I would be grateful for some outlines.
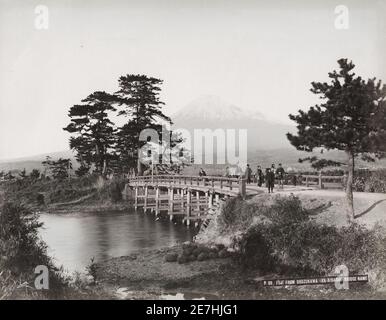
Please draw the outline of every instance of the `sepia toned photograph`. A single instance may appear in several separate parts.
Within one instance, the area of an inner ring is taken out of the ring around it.
[[[117,300],[144,303],[141,316],[183,318],[188,316],[239,317],[243,300],[386,300],[386,0],[269,1],[255,0],[0,0],[0,300]],[[181,307],[188,299],[190,307]]]

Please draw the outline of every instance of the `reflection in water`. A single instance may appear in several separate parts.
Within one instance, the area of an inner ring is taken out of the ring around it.
[[[156,221],[153,214],[112,212],[100,214],[82,214],[72,215],[42,214],[40,220],[45,223],[40,235],[49,247],[49,254],[55,258],[58,265],[63,265],[68,271],[84,271],[91,258],[95,256],[95,261],[99,261],[113,257],[123,256],[140,249],[157,248],[171,245],[175,243],[191,240],[194,231],[181,224],[174,225],[168,221]]]

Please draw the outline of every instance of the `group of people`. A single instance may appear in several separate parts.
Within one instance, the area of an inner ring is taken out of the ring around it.
[[[254,174],[249,164],[247,164],[244,175],[247,184],[251,184],[252,182],[257,183],[257,186],[262,187],[264,183],[268,189],[268,193],[272,193],[275,185],[275,181],[277,181],[280,189],[283,189],[284,183],[285,173],[286,175],[284,168],[280,162],[277,168],[276,168],[275,164],[272,164],[271,167],[265,169],[265,173],[259,164],[255,173]],[[228,177],[232,176],[230,172],[229,167],[226,167],[224,176]],[[200,168],[199,172],[199,176],[205,176],[207,175],[203,168]]]
[[[245,176],[247,184],[252,183],[254,177],[255,182],[260,188],[265,182],[268,189],[268,193],[273,193],[274,186],[275,184],[275,180],[278,180],[279,188],[283,189],[284,181],[285,171],[280,162],[277,169],[273,163],[270,168],[266,168],[264,173],[260,165],[257,166],[256,174],[253,174],[252,169],[248,163],[245,172]]]

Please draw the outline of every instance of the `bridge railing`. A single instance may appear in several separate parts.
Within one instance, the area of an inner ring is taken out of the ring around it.
[[[320,189],[329,188],[335,188],[339,189],[344,187],[346,176],[344,175],[335,176],[331,175],[315,174],[317,175],[301,175],[301,179],[300,183],[308,187],[311,186],[316,186],[320,188]]]
[[[177,175],[157,175],[149,176],[138,176],[129,178],[129,183],[146,184],[169,184],[175,186],[185,186],[206,187],[214,189],[221,190],[233,191],[238,192],[244,197],[246,193],[246,178],[233,178],[214,176],[199,176]]]

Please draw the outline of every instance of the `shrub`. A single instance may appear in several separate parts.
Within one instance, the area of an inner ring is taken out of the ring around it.
[[[300,199],[294,196],[283,196],[277,195],[274,197],[263,195],[253,202],[249,202],[243,201],[241,197],[228,199],[222,209],[219,219],[220,224],[223,229],[231,228],[244,230],[252,224],[256,218],[268,220],[274,222],[279,221],[280,223],[295,222],[302,221],[308,219],[309,213],[303,209]]]
[[[354,191],[361,192],[369,192],[386,193],[386,169],[379,169],[374,171],[364,170],[359,170],[355,172],[353,184]]]
[[[369,192],[386,193],[386,170],[379,170],[372,172],[370,176],[366,182],[364,191]]]
[[[120,179],[114,179],[109,185],[109,195],[112,202],[117,202],[122,201],[122,192],[124,188],[124,181]]]
[[[41,265],[47,266],[49,270],[49,279],[50,289],[49,294],[57,294],[65,287],[66,281],[61,274],[61,270],[55,267],[47,254],[47,247],[40,239],[38,235],[38,230],[42,225],[38,220],[37,215],[31,212],[23,206],[7,202],[0,208],[0,270],[2,271],[0,275],[0,282],[2,287],[2,291],[7,293],[1,298],[6,298],[13,295],[18,288],[17,284],[26,282],[32,287],[35,277],[34,270],[36,266]],[[27,290],[33,291],[32,288]]]
[[[97,262],[96,264],[95,260],[93,256],[90,260],[90,262],[86,267],[86,271],[87,275],[89,275],[92,279],[94,286],[97,282]]]
[[[270,207],[265,207],[264,215],[269,218],[269,223],[258,223],[249,227],[247,231],[235,244],[239,251],[239,262],[246,268],[259,268],[263,270],[271,270],[278,267],[280,270],[295,271],[305,274],[321,275],[330,274],[338,265],[345,264],[351,272],[360,272],[386,265],[385,253],[383,254],[385,243],[384,229],[369,230],[364,227],[354,223],[346,227],[338,228],[334,226],[321,225],[309,219],[307,211],[303,209],[299,200],[295,197],[290,197],[286,199],[277,197]]]

